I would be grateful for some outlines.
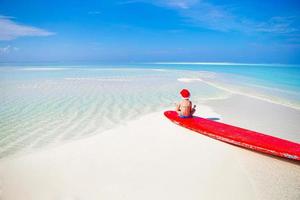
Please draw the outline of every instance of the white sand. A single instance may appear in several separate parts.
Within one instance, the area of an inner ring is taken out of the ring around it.
[[[300,128],[299,124],[300,120],[300,110],[293,109],[288,107],[275,104],[261,100],[253,98],[240,95],[231,95],[233,96],[227,99],[217,100],[211,100],[206,104],[210,107],[213,107],[215,112],[220,113],[218,114],[222,115],[223,122],[238,126],[273,135],[279,137],[290,140],[300,143]]]
[[[117,128],[92,137],[72,142],[55,148],[47,149],[32,154],[5,158],[0,161],[0,172],[1,200],[73,200],[126,199],[130,200],[151,199],[186,199],[190,200],[197,199],[227,199],[234,200],[247,199],[278,200],[286,199],[293,200],[300,199],[300,166],[295,163],[246,150],[227,144],[187,130],[172,123],[164,117],[162,112],[148,115]],[[201,107],[201,115],[207,117],[221,117],[205,107]]]

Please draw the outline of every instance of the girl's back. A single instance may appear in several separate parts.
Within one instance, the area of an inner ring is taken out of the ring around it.
[[[180,101],[179,107],[180,115],[185,116],[190,116],[192,115],[191,110],[192,112],[192,102],[189,100],[186,99],[184,100],[181,102]]]

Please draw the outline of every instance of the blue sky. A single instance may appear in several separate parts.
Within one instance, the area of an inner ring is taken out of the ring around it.
[[[270,0],[266,1],[254,0],[237,1],[231,0],[141,0],[62,1],[14,0],[0,0],[0,62],[73,62],[121,62],[125,63],[134,62],[235,62],[258,63],[300,63],[300,2],[296,0]]]

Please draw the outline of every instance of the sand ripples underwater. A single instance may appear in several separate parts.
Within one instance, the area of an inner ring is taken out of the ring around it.
[[[51,145],[57,145],[64,142],[97,134],[149,113],[172,107],[180,98],[178,93],[183,87],[192,90],[192,101],[197,104],[210,100],[227,98],[234,94],[245,95],[297,109],[300,109],[300,97],[298,88],[291,90],[262,83],[257,79],[231,74],[218,73],[207,71],[171,70],[163,69],[103,68],[59,68],[44,67],[40,68],[0,68],[0,158],[19,152],[23,153]]]
[[[192,89],[195,102],[200,102],[210,98],[219,98],[226,97],[227,93],[216,88],[211,87],[201,82],[193,82],[184,84],[176,80],[181,77],[186,77],[195,78],[201,76],[207,76],[207,73],[192,73],[185,71],[147,70],[95,70],[73,69],[51,70],[14,70],[10,71],[6,69],[6,75],[2,75],[0,82],[1,107],[0,110],[0,158],[19,152],[25,152],[50,145],[55,145],[67,141],[101,133],[102,132],[148,113],[158,111],[166,107],[174,106],[174,102],[178,100],[178,92],[183,86]]]

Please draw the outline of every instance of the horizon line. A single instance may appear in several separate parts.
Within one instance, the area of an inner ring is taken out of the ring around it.
[[[158,65],[160,64],[177,65],[181,64],[188,65],[220,65],[224,66],[228,65],[251,66],[273,66],[275,65],[280,66],[289,65],[291,66],[296,65],[300,65],[298,64],[292,64],[274,63],[249,63],[231,62],[153,62],[151,63],[144,63],[147,64],[154,64]]]
[[[12,67],[19,66],[29,66],[34,65],[32,66],[38,65],[38,66],[42,65],[51,66],[58,64],[64,66],[68,66],[95,65],[103,64],[118,65],[134,65],[143,64],[150,65],[148,64],[157,65],[206,65],[233,66],[300,66],[300,63],[256,63],[228,62],[111,62],[99,61],[95,61],[87,62],[89,61],[69,62],[56,61],[52,62],[1,62],[0,60],[0,67],[12,65]]]

